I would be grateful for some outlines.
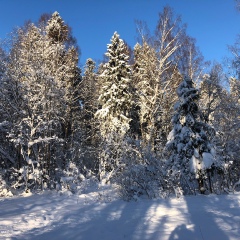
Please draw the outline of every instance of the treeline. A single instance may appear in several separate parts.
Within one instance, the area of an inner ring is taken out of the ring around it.
[[[57,11],[51,15],[43,14],[36,25],[29,22],[15,32],[9,40],[11,44],[7,51],[0,50],[0,195],[4,196],[24,191],[34,191],[46,189],[69,190],[76,193],[78,185],[87,178],[93,178],[100,182],[117,184],[123,197],[129,199],[144,195],[151,197],[167,196],[173,192],[177,194],[216,193],[232,190],[240,175],[240,84],[239,57],[234,57],[231,62],[231,68],[235,77],[228,78],[229,87],[225,88],[223,82],[226,78],[221,65],[216,63],[210,68],[197,47],[194,39],[187,35],[185,26],[169,7],[165,7],[160,14],[154,34],[149,32],[145,23],[137,21],[138,42],[132,50],[115,31],[107,48],[106,58],[98,67],[90,57],[82,70],[79,66],[79,48],[71,32],[71,27],[65,24]],[[239,41],[230,50],[239,56]],[[203,70],[208,66],[209,71]]]

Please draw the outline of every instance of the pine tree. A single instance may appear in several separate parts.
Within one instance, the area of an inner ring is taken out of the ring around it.
[[[175,113],[172,119],[174,128],[173,129],[169,136],[169,141],[167,144],[167,149],[171,151],[171,155],[167,164],[169,169],[169,175],[175,179],[175,184],[180,184],[184,189],[183,182],[180,183],[180,178],[182,177],[188,182],[194,179],[197,179],[200,192],[205,193],[205,183],[207,176],[207,171],[212,169],[214,165],[217,166],[218,164],[215,158],[215,152],[213,143],[211,141],[211,134],[214,134],[214,130],[207,124],[201,121],[197,102],[199,98],[198,90],[194,86],[193,81],[186,76],[183,82],[178,86],[177,92],[179,99],[175,106]]]

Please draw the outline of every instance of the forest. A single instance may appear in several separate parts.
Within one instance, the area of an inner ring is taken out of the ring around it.
[[[154,33],[150,33],[147,24],[140,20],[136,22],[138,35],[136,45],[132,48],[120,37],[120,33],[115,32],[107,44],[105,56],[98,64],[89,57],[82,69],[79,65],[80,49],[69,25],[65,23],[58,12],[51,14],[43,14],[36,23],[28,21],[21,27],[13,31],[9,38],[0,45],[0,197],[12,196],[28,192],[39,192],[47,190],[78,192],[82,185],[89,181],[115,185],[123,199],[129,200],[144,196],[150,199],[174,195],[219,194],[233,192],[240,184],[240,38],[236,38],[236,43],[228,48],[233,57],[226,60],[226,66],[216,62],[211,64],[205,60],[197,46],[195,39],[187,34],[187,27],[169,6],[164,8],[159,15]]]

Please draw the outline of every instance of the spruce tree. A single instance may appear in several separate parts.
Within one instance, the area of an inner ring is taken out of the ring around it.
[[[186,76],[183,81],[179,86],[177,92],[179,99],[175,106],[175,113],[172,119],[173,129],[169,136],[169,141],[167,144],[167,149],[171,151],[171,155],[167,163],[169,172],[168,172],[175,184],[180,184],[183,189],[184,189],[183,183],[179,181],[182,176],[187,182],[197,178],[199,189],[201,193],[205,193],[205,182],[207,178],[207,170],[210,170],[218,164],[215,158],[215,152],[213,144],[210,137],[215,131],[207,124],[201,121],[197,102],[199,98],[198,90],[194,86],[193,81]]]
[[[126,47],[122,39],[120,39],[116,31],[111,40],[111,44],[108,44],[108,50],[106,55],[110,60],[104,65],[105,70],[101,75],[102,87],[101,92],[99,98],[99,102],[102,108],[96,112],[96,117],[102,121],[100,127],[102,136],[105,136],[109,133],[115,132],[116,133],[123,136],[125,135],[129,128],[129,124],[130,120],[129,115],[129,111],[131,108],[132,102],[131,93],[129,92],[131,79],[131,70],[128,61],[129,57],[124,53],[126,51]]]
[[[101,135],[104,145],[100,163],[100,175],[105,176],[105,171],[110,173],[111,176],[113,172],[120,170],[121,149],[121,145],[124,138],[130,127],[130,111],[132,104],[132,95],[130,91],[131,75],[131,71],[128,62],[129,57],[125,54],[126,50],[126,47],[122,39],[120,39],[118,34],[115,32],[108,47],[106,55],[109,60],[104,66],[104,72],[100,75],[101,87],[99,101],[101,108],[97,111],[95,115],[99,122]]]
[[[52,17],[48,20],[46,28],[47,37],[48,35],[49,39],[51,39],[53,43],[63,43],[67,40],[68,36],[68,28],[67,26],[62,19],[58,12],[54,12],[52,15]]]
[[[84,69],[84,74],[83,79],[81,85],[81,121],[80,126],[82,133],[81,146],[82,152],[81,157],[83,160],[83,164],[88,168],[92,170],[96,170],[97,166],[97,161],[99,141],[98,127],[97,120],[94,116],[95,113],[98,109],[98,77],[96,73],[96,64],[90,57],[86,62]]]
[[[86,127],[85,131],[87,132],[86,135],[87,139],[85,140],[91,144],[93,135],[92,131],[94,127],[90,124],[92,124],[94,120],[94,115],[97,110],[97,98],[100,97],[96,95],[97,90],[97,74],[95,73],[96,67],[96,65],[94,61],[90,58],[86,60],[85,69],[82,84],[81,83],[82,88],[81,95],[82,101],[83,107],[82,105],[83,111],[83,120],[86,124],[85,128]]]

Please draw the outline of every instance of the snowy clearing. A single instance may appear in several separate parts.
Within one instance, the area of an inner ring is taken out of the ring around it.
[[[190,196],[183,197],[179,199],[151,200],[142,199],[135,202],[126,202],[115,198],[116,194],[110,190],[103,192],[99,191],[86,194],[76,195],[61,195],[51,192],[47,192],[40,194],[3,199],[0,200],[0,239],[86,239],[93,240],[97,239],[106,240],[120,240],[122,239],[141,240],[149,239],[164,240],[182,239],[186,240],[191,239],[209,240],[240,239],[240,193],[228,195]]]

